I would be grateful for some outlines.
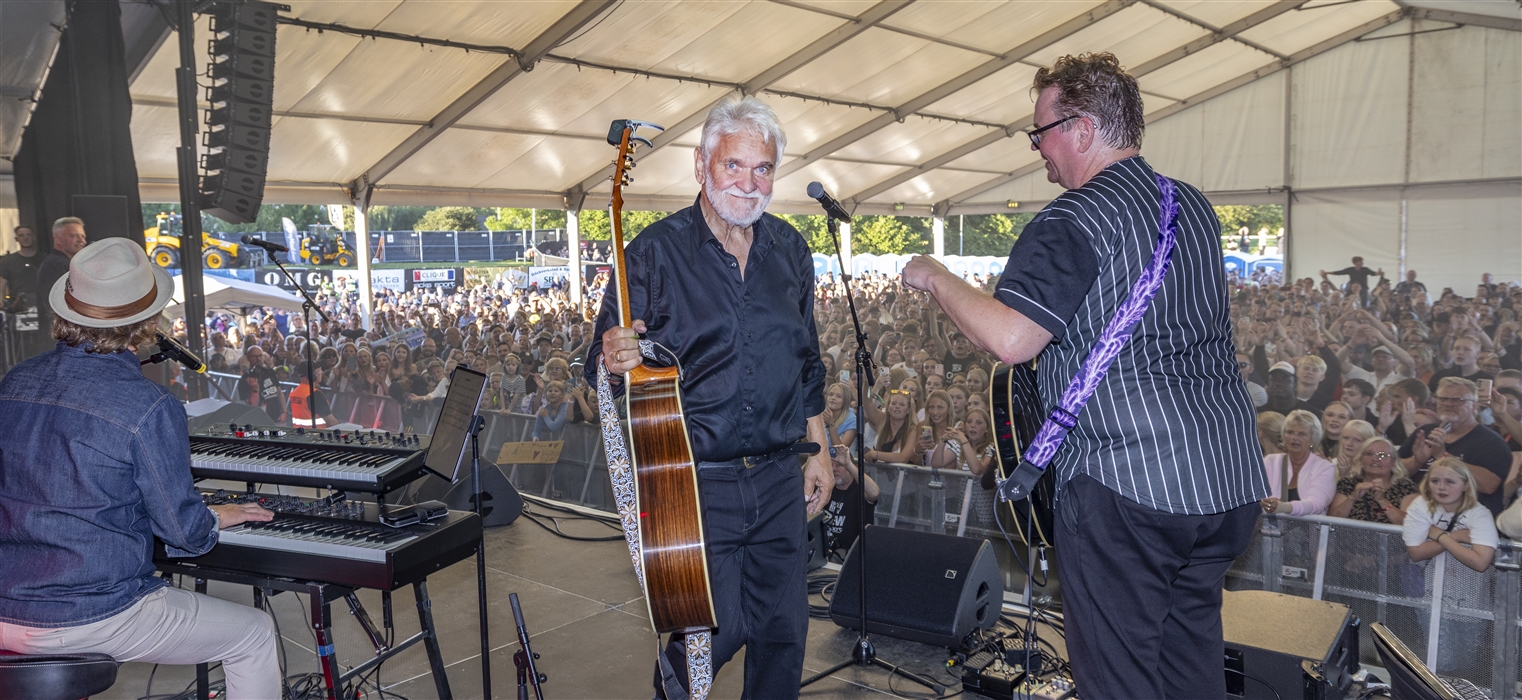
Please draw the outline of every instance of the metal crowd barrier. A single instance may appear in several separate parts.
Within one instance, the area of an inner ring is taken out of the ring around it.
[[[1522,670],[1522,543],[1502,540],[1492,567],[1478,573],[1444,555],[1420,564],[1409,560],[1400,527],[1325,516],[1264,516],[1247,551],[1234,562],[1227,575],[1228,589],[1259,589],[1347,604],[1362,621],[1361,660],[1377,665],[1379,660],[1367,632],[1373,621],[1386,624],[1439,674],[1467,678],[1499,700],[1514,700]],[[881,492],[875,512],[876,525],[987,539],[999,545],[1007,533],[1015,547],[1027,546],[1006,516],[1004,532],[994,519],[1000,507],[972,473],[874,461],[866,466]],[[598,425],[569,424],[561,437],[566,443],[559,462],[553,465],[499,465],[518,490],[615,512]],[[504,442],[529,440],[535,419],[527,415],[489,410],[483,444],[494,457]],[[1026,584],[1006,545],[993,548],[1006,574],[1005,588],[1017,592]]]
[[[1383,622],[1438,674],[1467,678],[1499,700],[1517,698],[1517,682],[1522,673],[1517,652],[1522,642],[1522,573],[1522,544],[1503,539],[1491,568],[1478,573],[1445,555],[1417,564],[1410,560],[1398,526],[1324,516],[1284,516],[1264,515],[1251,545],[1227,572],[1228,589],[1261,589],[1345,604],[1363,621],[1362,655],[1365,662],[1379,664],[1368,630],[1371,622]]]

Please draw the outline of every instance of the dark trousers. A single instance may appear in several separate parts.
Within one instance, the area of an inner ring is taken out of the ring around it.
[[[1214,515],[1173,515],[1131,501],[1088,476],[1078,476],[1064,485],[1057,501],[1056,549],[1067,649],[1077,687],[1084,700],[1218,700],[1225,696],[1221,607],[1224,576],[1231,563],[1249,544],[1260,508],[1256,502]]]
[[[718,625],[712,636],[712,663],[715,676],[742,646],[746,647],[744,697],[771,700],[798,697],[808,623],[806,576],[806,518],[800,458],[794,453],[750,468],[737,464],[714,465],[700,462],[698,471],[707,543],[707,560]],[[685,638],[674,634],[664,652],[681,687],[687,689]],[[657,698],[665,697],[659,664],[656,669]]]

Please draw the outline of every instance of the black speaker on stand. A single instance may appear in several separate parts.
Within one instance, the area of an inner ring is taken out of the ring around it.
[[[951,648],[963,648],[965,639],[977,629],[990,630],[1000,618],[1003,601],[1001,575],[992,546],[988,541],[869,525],[870,536],[865,539],[874,574],[867,590],[867,629],[872,633]],[[858,594],[861,556],[859,538],[848,553],[831,601],[830,616],[837,625],[851,629],[860,629]]]

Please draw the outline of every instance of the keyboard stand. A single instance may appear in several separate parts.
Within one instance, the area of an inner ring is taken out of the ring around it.
[[[427,653],[438,696],[442,700],[453,700],[433,618],[425,579],[413,583],[421,631],[392,647],[386,648],[354,593],[356,589],[326,583],[265,576],[193,566],[159,563],[158,568],[165,577],[176,574],[194,578],[196,592],[206,594],[208,579],[253,587],[255,608],[263,610],[267,598],[280,591],[308,594],[310,601],[310,623],[318,646],[317,653],[328,700],[339,700],[339,692],[344,684],[421,641]],[[376,647],[376,655],[346,672],[339,672],[331,628],[331,602],[346,599],[354,614]],[[208,664],[198,664],[197,669],[197,698],[209,700]]]

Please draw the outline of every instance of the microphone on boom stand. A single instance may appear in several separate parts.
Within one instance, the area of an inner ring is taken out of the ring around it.
[[[167,360],[176,361],[192,372],[205,373],[207,368],[206,364],[195,354],[171,338],[160,333],[157,337],[158,352],[140,364],[158,363]]]
[[[860,486],[857,490],[857,540],[855,546],[860,552],[859,564],[860,570],[857,580],[859,636],[850,656],[828,669],[802,681],[801,686],[807,686],[848,666],[873,666],[887,671],[892,676],[902,677],[931,689],[937,695],[945,689],[933,680],[888,662],[877,655],[868,633],[867,597],[868,563],[866,542],[869,528],[865,520],[867,511],[865,482],[867,475],[864,440],[856,440],[855,447]],[[850,224],[851,218],[839,202],[827,193],[818,181],[808,184],[807,195],[819,201],[827,216],[826,228],[834,240],[836,256],[841,266],[841,278],[856,340],[855,365],[855,379],[857,395],[856,415],[857,425],[865,425],[863,407],[866,401],[866,388],[874,379],[874,360],[869,348],[869,339],[862,327],[860,318],[854,303],[854,294],[837,234],[839,223]]]

